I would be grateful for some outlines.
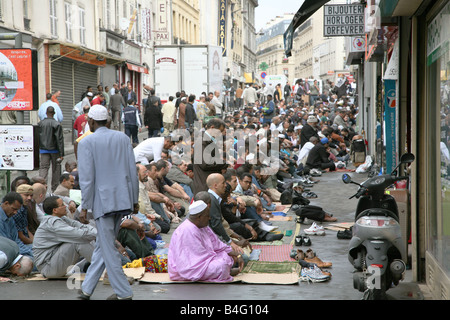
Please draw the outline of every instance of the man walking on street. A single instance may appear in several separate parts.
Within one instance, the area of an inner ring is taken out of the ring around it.
[[[129,139],[124,133],[110,130],[106,126],[109,114],[104,106],[94,105],[90,110],[88,116],[89,127],[94,134],[89,135],[79,142],[78,153],[79,182],[82,195],[81,213],[79,219],[82,223],[88,223],[86,216],[88,210],[92,211],[97,230],[96,246],[93,255],[91,264],[87,271],[85,279],[82,284],[79,299],[90,299],[99,280],[106,268],[110,283],[115,292],[109,299],[131,299],[133,295],[130,284],[122,269],[120,253],[115,246],[115,240],[120,229],[120,225],[124,216],[132,213],[138,204],[139,190],[139,183],[132,146]]]
[[[113,94],[110,98],[110,102],[109,109],[111,112],[111,114],[113,125],[114,130],[118,130],[119,126],[120,113],[122,109],[122,108],[126,106],[126,103],[123,97],[120,93],[120,91],[116,90],[114,96]]]
[[[174,103],[173,102],[174,98],[171,95],[168,102],[164,104],[161,111],[163,115],[164,135],[165,136],[169,135],[174,129],[174,117],[176,112],[176,108]]]
[[[47,118],[46,118],[38,123],[39,133],[40,155],[40,163],[39,176],[43,178],[47,181],[49,168],[52,166],[52,173],[51,186],[53,192],[58,186],[61,173],[61,165],[64,155],[64,140],[63,129],[60,123],[54,119],[55,110],[51,105],[47,109]]]
[[[132,139],[132,143],[139,144],[138,131],[140,132],[142,126],[139,114],[139,110],[135,106],[135,102],[129,99],[127,107],[123,109],[122,117],[122,121],[125,127],[125,133],[128,137]]]

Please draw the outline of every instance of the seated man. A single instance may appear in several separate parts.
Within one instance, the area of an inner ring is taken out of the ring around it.
[[[245,219],[254,219],[259,222],[259,226],[262,230],[267,231],[272,231],[278,228],[277,226],[272,226],[268,220],[270,219],[270,215],[263,212],[261,201],[258,197],[254,196],[251,190],[252,181],[252,175],[248,173],[244,173],[240,178],[236,187],[234,193],[241,197],[246,203],[246,212],[241,216]],[[247,197],[252,197],[247,199],[249,200],[244,199]],[[252,202],[256,204],[257,206],[253,205]],[[251,199],[257,199],[252,201]]]
[[[21,195],[16,192],[11,191],[4,197],[0,206],[0,236],[7,238],[13,241],[18,244],[19,248],[19,254],[28,256],[31,258],[33,257],[32,248],[32,244],[24,244],[20,239],[18,235],[18,231],[15,223],[12,217],[16,214],[23,204],[23,199]]]
[[[155,211],[153,202],[151,201],[150,194],[150,190],[146,187],[149,180],[149,173],[148,168],[141,164],[137,164],[137,169],[139,181],[139,204],[140,212],[150,219],[152,223],[158,231],[164,233],[168,233],[170,229],[170,220],[166,217],[163,218],[160,214]],[[164,214],[164,211],[161,212]]]
[[[60,178],[60,183],[57,187],[54,192],[55,195],[60,196],[70,197],[70,189],[73,189],[75,180],[74,176],[68,173],[63,173]]]
[[[234,276],[241,272],[244,265],[242,257],[229,246],[222,242],[209,226],[209,216],[210,206],[202,201],[196,201],[190,205],[189,210],[190,213],[188,217],[174,232],[171,239],[168,256],[168,271],[171,280],[178,281],[196,281],[219,282],[227,282],[232,281]],[[237,268],[232,268],[236,262],[240,266]]]
[[[29,206],[33,196],[33,187],[28,184],[22,184],[16,187],[16,192],[20,194],[23,200],[23,203],[21,207],[18,211],[13,217],[18,233],[18,237],[23,243],[27,245],[32,244],[34,235],[30,232],[28,222],[28,217],[30,208]]]
[[[77,265],[82,271],[88,261],[90,264],[95,246],[94,241],[97,235],[97,230],[90,225],[82,223],[66,217],[66,206],[62,199],[56,196],[52,196],[44,200],[43,207],[46,214],[36,232],[33,244],[33,250],[36,267],[45,278],[54,278],[61,277],[66,275],[70,266]]]
[[[151,201],[151,205],[155,212],[161,216],[161,219],[170,226],[173,221],[177,223],[181,221],[178,214],[179,212],[181,216],[181,212],[176,211],[182,207],[179,204],[175,203],[165,195],[160,183],[159,182],[159,174],[157,170],[157,164],[153,162],[146,166],[148,169],[148,180],[145,185],[148,192],[149,197]]]
[[[153,248],[149,241],[146,238],[145,224],[134,214],[132,214],[124,217],[122,221],[117,239],[123,247],[128,247],[134,254],[136,258],[143,258],[154,254]],[[136,207],[135,210],[136,213]]]
[[[321,141],[316,144],[310,151],[306,162],[306,166],[305,166],[307,170],[316,169],[322,170],[327,169],[331,171],[335,171],[336,169],[335,163],[329,159],[330,155],[327,150],[329,141],[328,138],[322,138]]]
[[[188,165],[186,161],[181,161],[180,163],[176,164],[172,164],[166,176],[168,179],[179,184],[189,196],[192,201],[193,195],[193,181],[186,173]]]
[[[190,196],[186,193],[182,186],[175,182],[167,178],[167,174],[170,169],[171,164],[164,160],[159,160],[156,164],[157,171],[158,177],[156,182],[160,190],[160,192],[164,194],[170,199],[174,202],[179,202],[184,208],[186,214],[188,212],[189,204],[191,200]]]
[[[0,237],[0,275],[8,275],[8,273],[19,276],[24,276],[28,275],[32,272],[33,268],[33,261],[29,257],[21,255],[19,252],[19,246],[13,241],[9,239],[4,237]]]

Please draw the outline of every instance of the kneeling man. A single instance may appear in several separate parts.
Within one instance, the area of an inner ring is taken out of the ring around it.
[[[171,239],[168,255],[168,271],[171,280],[178,281],[231,282],[234,276],[241,272],[244,266],[244,262],[240,254],[232,250],[230,246],[221,241],[209,226],[209,216],[210,206],[203,201],[199,200],[192,203],[189,208],[189,216],[175,231]],[[232,268],[235,263],[240,266],[237,268]]]

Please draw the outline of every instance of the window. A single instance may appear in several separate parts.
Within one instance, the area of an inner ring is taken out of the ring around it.
[[[85,11],[83,8],[79,8],[79,17],[80,35],[80,44],[85,45],[86,45],[86,36],[85,17]]]
[[[56,0],[50,0],[50,26],[51,34],[53,37],[57,37],[58,36],[57,23],[56,5]]]
[[[112,29],[111,22],[111,2],[110,0],[106,0],[104,1],[105,7],[105,16],[104,18],[105,22],[105,26],[103,26],[107,29]]]
[[[73,41],[72,36],[72,19],[71,4],[69,3],[65,3],[65,17],[66,35],[66,39],[71,42]]]

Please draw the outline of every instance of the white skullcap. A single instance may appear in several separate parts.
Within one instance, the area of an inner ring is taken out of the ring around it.
[[[88,112],[88,117],[96,121],[103,121],[107,120],[109,115],[107,110],[106,107],[105,107],[101,105],[95,105],[91,107],[89,113]]]
[[[194,215],[198,214],[202,212],[207,208],[207,204],[203,201],[201,200],[197,200],[199,201],[194,201],[189,207],[189,213],[190,215]]]

